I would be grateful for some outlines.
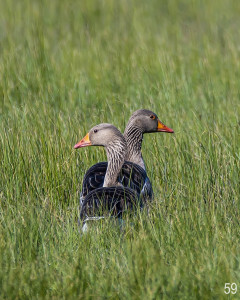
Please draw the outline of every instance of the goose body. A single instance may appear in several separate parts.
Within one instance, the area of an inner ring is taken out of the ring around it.
[[[125,161],[117,178],[118,183],[125,187],[129,187],[138,193],[142,199],[147,199],[151,200],[153,196],[152,186],[150,181],[144,169],[138,165],[131,162]],[[84,201],[85,197],[91,192],[103,186],[104,179],[106,172],[108,164],[107,162],[99,162],[88,169],[84,177],[83,181],[81,194],[80,199],[80,207]]]
[[[135,191],[127,187],[123,187],[118,186],[105,188],[107,187],[98,188],[90,192],[85,198],[82,204],[80,214],[80,219],[83,223],[83,228],[86,228],[85,224],[89,222],[89,221],[93,221],[108,217],[122,218],[124,214],[129,213],[136,210],[138,208],[142,208],[143,204],[140,200],[139,194]]]
[[[153,199],[153,192],[151,183],[146,173],[145,166],[141,151],[143,136],[144,133],[161,132],[168,132],[172,134],[173,130],[164,125],[158,118],[156,114],[149,110],[142,109],[134,112],[130,118],[124,132],[124,136],[127,144],[126,160],[122,167],[122,169],[117,178],[119,184],[121,184],[126,187],[130,187],[138,192],[141,198],[143,198],[147,201]],[[103,186],[105,174],[107,169],[107,162],[100,162],[88,169],[84,176],[80,198],[80,206],[81,206],[87,194],[95,189]]]
[[[106,188],[98,188],[90,192],[86,197],[81,207],[80,214],[80,218],[82,225],[81,229],[83,233],[87,232],[90,226],[96,221],[106,218],[116,218],[118,221],[118,225],[120,225],[120,229],[124,224],[123,217],[127,214],[131,214],[139,208],[142,208],[143,204],[140,200],[139,196],[136,192],[129,188],[125,187],[114,187]]]

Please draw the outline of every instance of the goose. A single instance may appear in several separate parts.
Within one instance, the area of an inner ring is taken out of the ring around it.
[[[95,189],[88,193],[81,206],[80,215],[80,219],[83,223],[82,231],[86,231],[86,221],[95,220],[108,216],[121,217],[125,211],[131,210],[135,207],[140,205],[140,195],[135,191],[129,187],[125,187],[119,182],[118,177],[124,163],[127,153],[127,144],[125,138],[117,128],[110,124],[106,123],[102,123],[93,127],[85,137],[77,144],[77,148],[80,148],[90,146],[104,146],[106,151],[108,163],[103,182],[103,186]]]
[[[145,165],[141,152],[143,136],[144,133],[163,132],[173,133],[173,130],[162,123],[154,112],[145,109],[141,109],[134,112],[128,122],[124,134],[126,140],[127,148],[126,160],[122,167],[121,171],[118,177],[118,181],[122,183],[123,186],[128,186],[138,192],[143,198],[151,200],[153,197],[153,193],[151,183],[148,177],[147,177]],[[104,178],[107,168],[107,162],[99,162],[88,169],[84,176],[80,198],[80,207],[89,192],[95,189],[103,186]],[[73,148],[78,149],[78,143]]]

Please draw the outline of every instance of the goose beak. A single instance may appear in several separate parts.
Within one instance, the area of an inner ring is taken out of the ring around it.
[[[158,121],[157,132],[161,132],[174,133],[174,131],[170,128],[169,128],[165,125],[158,119]]]
[[[75,150],[76,149],[83,147],[90,146],[92,145],[91,142],[89,138],[89,132],[81,141],[74,146]]]

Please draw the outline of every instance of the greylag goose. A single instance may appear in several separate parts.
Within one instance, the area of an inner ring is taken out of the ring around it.
[[[92,128],[86,136],[77,144],[77,148],[89,146],[104,146],[106,151],[108,162],[103,184],[103,187],[92,190],[85,198],[82,204],[80,214],[80,218],[83,222],[83,224],[90,220],[95,220],[107,216],[121,217],[126,210],[128,211],[141,204],[140,195],[132,189],[128,187],[124,187],[119,183],[118,176],[124,163],[127,153],[127,144],[124,137],[117,128],[110,124],[102,123]]]
[[[120,174],[118,176],[118,182],[122,183],[122,185],[133,189],[144,198],[152,199],[153,195],[152,187],[149,179],[146,174],[144,161],[143,160],[141,151],[143,136],[144,133],[163,132],[173,133],[174,131],[166,126],[160,121],[155,113],[149,110],[142,109],[134,112],[130,118],[126,127],[124,134],[127,144],[127,149],[126,160],[122,167]],[[84,200],[84,199],[89,192],[95,189],[103,186],[104,178],[107,168],[107,162],[99,162],[88,169],[84,177],[82,187],[80,198],[80,206]],[[78,148],[78,144],[76,144],[74,148]]]

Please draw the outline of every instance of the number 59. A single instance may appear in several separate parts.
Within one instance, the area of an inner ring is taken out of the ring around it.
[[[229,294],[231,292],[232,294],[236,294],[237,290],[237,284],[235,283],[229,284],[231,283],[225,283],[224,293],[227,294]]]

